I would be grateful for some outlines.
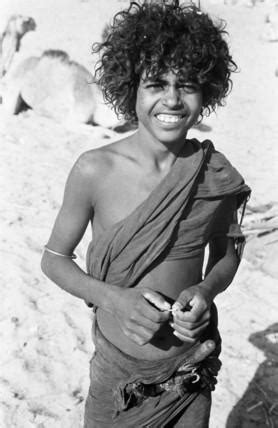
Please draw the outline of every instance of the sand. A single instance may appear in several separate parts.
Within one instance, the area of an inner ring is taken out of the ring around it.
[[[47,240],[62,199],[65,180],[72,165],[81,152],[117,140],[122,136],[106,128],[82,125],[69,128],[47,118],[38,116],[31,109],[16,116],[5,115],[0,106],[1,162],[1,308],[1,325],[0,426],[4,428],[78,428],[82,426],[82,417],[88,385],[88,369],[93,347],[90,335],[90,311],[84,303],[66,294],[44,277],[40,270],[40,258],[43,245]],[[251,8],[208,1],[203,3],[212,14],[223,17],[227,21],[231,48],[241,72],[234,76],[234,88],[226,106],[205,121],[208,131],[192,130],[190,136],[212,139],[218,149],[223,151],[242,173],[253,190],[253,195],[248,207],[245,226],[249,238],[245,254],[238,273],[230,289],[217,298],[220,315],[220,329],[223,336],[222,369],[214,396],[210,428],[239,428],[244,414],[251,415],[259,427],[271,426],[268,421],[276,412],[274,395],[269,400],[265,396],[276,386],[270,384],[277,374],[278,347],[277,342],[277,282],[278,272],[275,262],[278,247],[277,228],[277,193],[278,123],[277,119],[278,79],[275,75],[275,69],[278,65],[278,43],[266,43],[261,37],[265,24],[266,6],[262,2]],[[31,55],[37,55],[47,48],[64,49],[74,59],[92,68],[91,44],[100,37],[103,26],[115,11],[127,5],[128,1],[99,2],[95,0],[24,0],[1,0],[0,30],[4,28],[7,17],[12,13],[22,13],[33,17],[37,23],[37,32],[27,34],[15,59],[15,63]],[[261,384],[253,401],[254,389],[261,381],[265,367],[273,369],[267,385]],[[87,235],[77,250],[78,262],[84,268],[84,258],[88,239]],[[267,228],[269,233],[260,235]]]

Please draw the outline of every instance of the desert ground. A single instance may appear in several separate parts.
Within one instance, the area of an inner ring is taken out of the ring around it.
[[[82,426],[82,418],[88,385],[89,360],[94,349],[90,334],[91,312],[83,302],[66,294],[44,277],[40,269],[40,260],[43,246],[47,240],[62,199],[65,181],[72,164],[83,151],[117,140],[121,135],[106,127],[85,125],[66,126],[28,110],[14,116],[5,113],[0,104],[1,176],[1,318],[0,426],[4,428],[78,428]],[[262,36],[265,26],[265,19],[270,3],[258,2],[252,7],[233,2],[214,1],[201,1],[203,7],[217,19],[221,17],[226,20],[231,50],[240,70],[234,77],[234,86],[225,106],[205,120],[203,128],[192,130],[188,136],[212,140],[217,148],[225,154],[243,175],[252,189],[252,197],[248,203],[244,226],[248,239],[245,253],[237,275],[229,289],[217,298],[221,332],[223,339],[222,368],[214,396],[210,428],[278,427],[278,325],[277,304],[278,298],[277,269],[278,236],[277,232],[278,196],[277,190],[278,174],[278,78],[274,75],[278,64],[278,42],[266,42]],[[24,37],[21,48],[14,58],[15,63],[32,55],[39,55],[46,49],[63,49],[75,60],[92,70],[91,44],[100,38],[104,26],[116,11],[127,6],[129,1],[67,0],[1,0],[0,33],[11,13],[19,13],[33,17],[38,28]],[[89,238],[88,233],[77,250],[79,264],[84,268],[84,259]]]

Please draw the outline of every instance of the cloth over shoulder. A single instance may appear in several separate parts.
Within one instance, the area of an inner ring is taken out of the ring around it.
[[[224,196],[233,195],[237,195],[238,208],[251,192],[250,188],[244,183],[244,179],[223,154],[215,149],[212,143],[207,140],[202,144],[209,144],[209,148],[207,152],[206,159],[198,177],[198,181],[196,191],[196,198],[214,198]]]
[[[105,231],[96,242],[92,241],[89,246],[87,253],[87,267],[88,273],[97,279],[126,288],[136,285],[146,271],[169,244],[173,233],[193,193],[195,198],[211,198],[224,197],[228,195],[236,195],[239,206],[250,193],[250,189],[244,182],[242,177],[223,155],[215,150],[213,145],[208,139],[201,144],[197,139],[187,140],[170,171],[157,187],[150,193],[149,197],[124,219]]]

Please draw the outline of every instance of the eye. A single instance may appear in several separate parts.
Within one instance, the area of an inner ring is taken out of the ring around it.
[[[184,89],[187,93],[193,93],[200,92],[200,87],[197,83],[191,82],[180,83],[179,87]]]
[[[148,83],[146,86],[146,88],[151,89],[163,89],[164,86],[163,83],[159,82],[151,82],[152,83]]]

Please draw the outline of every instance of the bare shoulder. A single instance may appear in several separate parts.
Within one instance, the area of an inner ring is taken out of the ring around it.
[[[129,138],[125,138],[120,140],[104,146],[97,149],[90,150],[83,153],[78,159],[76,163],[76,167],[82,170],[84,174],[94,175],[95,179],[98,174],[103,174],[104,170],[108,172],[112,170],[116,167],[118,163],[124,161],[124,159],[129,157],[128,149],[129,142]]]
[[[81,154],[74,165],[73,170],[77,173],[81,175],[85,178],[97,179],[100,174],[104,174],[102,173],[108,171],[113,167],[113,147],[115,143],[100,148],[87,151]]]
[[[128,156],[125,152],[125,148],[128,143],[128,139],[124,139],[96,149],[87,151],[80,155],[73,167],[71,175],[72,174],[92,185],[97,185],[100,181],[103,182],[109,177],[115,173],[119,166],[124,162],[124,158]]]

